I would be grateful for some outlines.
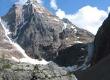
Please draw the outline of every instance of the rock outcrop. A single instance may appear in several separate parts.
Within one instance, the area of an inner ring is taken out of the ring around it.
[[[102,59],[110,54],[110,36],[109,38],[110,32],[110,14],[107,19],[103,22],[102,26],[100,27],[95,37],[94,44],[94,51],[95,49],[93,59],[93,64],[96,64],[97,63]]]
[[[51,63],[47,65],[43,66],[44,65],[37,65],[35,66],[30,64],[22,63],[18,63],[11,61],[3,59],[0,59],[0,72],[1,70],[0,75],[0,80],[77,80],[75,76],[73,75],[75,74],[69,73],[64,69],[60,67],[58,67],[55,63]]]

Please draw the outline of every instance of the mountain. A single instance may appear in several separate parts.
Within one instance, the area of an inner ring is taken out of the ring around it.
[[[64,18],[65,19],[60,19],[56,16],[51,13],[45,8],[36,2],[37,1],[28,0],[25,4],[21,5],[22,4],[15,3],[6,15],[2,16],[0,19],[0,71],[1,69],[0,78],[2,80],[16,80],[14,79],[21,80],[77,80],[75,76],[74,75],[73,71],[76,71],[75,72],[84,70],[88,67],[89,67],[91,63],[90,64],[93,55],[94,45],[93,46],[94,35],[86,30],[82,29],[71,23],[68,19]]]
[[[92,60],[92,66],[88,69],[87,70],[76,73],[76,75],[78,79],[79,80],[110,80],[110,75],[109,77],[110,71],[110,36],[109,38],[110,30],[110,13],[108,17],[105,21],[104,21],[102,25],[99,29],[95,37],[94,44],[94,52]]]
[[[11,40],[8,36],[10,33],[7,28],[5,24],[5,22],[3,22],[0,18],[0,80],[39,80],[37,79],[42,80],[77,80],[74,74],[73,73],[69,73],[64,69],[61,67],[60,67],[56,64],[52,62],[50,62],[48,63],[43,60],[40,60],[40,61],[36,59],[33,59],[27,56],[21,47],[16,43]]]
[[[70,47],[75,46],[80,43],[81,45],[83,44],[86,46],[82,47],[78,47],[78,49],[72,49],[77,51],[73,52],[70,54],[67,55],[69,56],[73,55],[72,56],[70,59],[70,60],[73,59],[72,63],[71,62],[67,60],[67,62],[64,66],[67,64],[67,66],[74,63],[74,62],[76,63],[82,55],[83,57],[81,64],[83,64],[85,61],[86,56],[87,58],[88,52],[88,44],[94,41],[94,35],[87,31],[79,28],[73,24],[67,19],[60,19],[56,16],[52,14],[46,9],[42,6],[36,2],[31,2],[27,2],[27,3],[23,5],[18,4],[14,4],[7,14],[4,16],[2,16],[2,20],[6,22],[8,27],[11,32],[11,34],[9,35],[12,40],[18,43],[25,51],[27,55],[33,58],[41,60],[42,58],[48,61],[53,61],[59,64],[59,57],[63,55],[64,56],[66,56],[62,54],[66,52],[61,53],[62,50],[66,51],[66,48]],[[84,50],[83,56],[81,53],[80,55],[80,51],[83,47],[85,51]],[[61,58],[61,63],[64,62],[63,58],[62,60]],[[76,57],[78,58],[74,59],[72,58]],[[79,44],[78,46],[80,46]],[[74,55],[73,53],[74,52]]]

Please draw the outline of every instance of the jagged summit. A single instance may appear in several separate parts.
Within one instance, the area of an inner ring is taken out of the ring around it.
[[[24,1],[20,0],[18,0],[14,3],[16,4],[23,5],[29,4],[38,3],[37,0],[22,0]]]
[[[21,7],[28,6],[28,8],[31,8],[27,10],[33,9],[31,10],[33,11],[28,11],[34,13],[36,12],[41,13],[46,13],[47,12],[49,16],[51,14],[52,15],[47,9],[42,6],[40,6],[42,5],[38,3],[37,0],[26,0],[28,1],[24,2],[25,3],[21,5],[19,2],[19,1],[14,4],[14,6],[18,7],[16,6],[23,6]]]

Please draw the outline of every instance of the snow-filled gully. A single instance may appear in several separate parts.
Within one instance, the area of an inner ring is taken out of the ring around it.
[[[10,39],[8,35],[11,33],[5,26],[2,20],[1,19],[0,17],[0,22],[5,32],[5,36],[6,36],[10,44],[11,44],[25,57],[23,58],[17,59],[16,57],[12,56],[12,59],[17,62],[23,62],[32,64],[36,65],[34,64],[40,64],[45,65],[49,63],[48,61],[47,63],[47,61],[43,59],[39,61],[38,59],[33,59],[26,54],[24,49],[23,48],[22,49],[20,45],[14,42]]]

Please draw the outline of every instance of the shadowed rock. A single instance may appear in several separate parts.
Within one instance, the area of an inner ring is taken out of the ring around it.
[[[92,62],[92,67],[86,70],[79,72],[76,73],[76,75],[78,79],[79,80],[110,80],[110,74],[109,76],[110,72],[110,36],[109,38],[110,32],[110,13],[108,17],[105,21],[104,21],[102,25],[99,29],[96,35],[94,43],[94,51],[95,49]]]

